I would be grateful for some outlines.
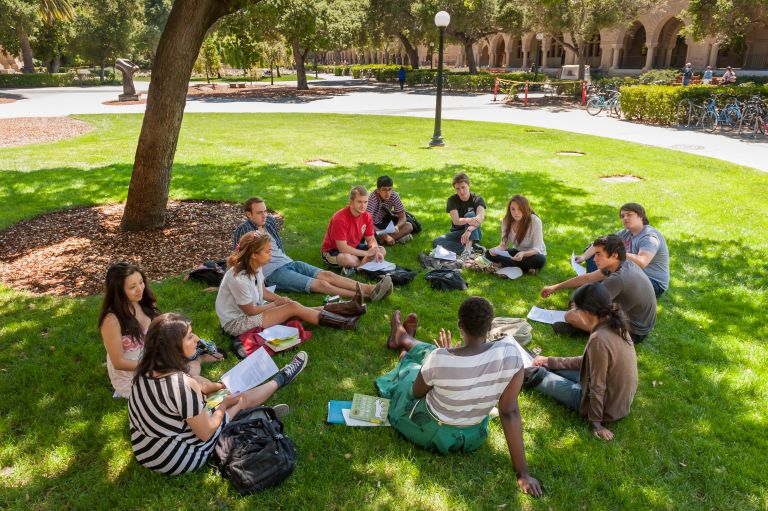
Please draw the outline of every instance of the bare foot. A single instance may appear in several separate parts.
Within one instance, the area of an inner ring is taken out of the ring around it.
[[[403,327],[410,337],[416,338],[415,337],[418,324],[418,318],[416,313],[409,313],[403,323]]]
[[[398,330],[402,328],[400,320],[400,310],[396,310],[392,313],[391,324],[391,331],[388,338],[387,343],[387,347],[390,349],[395,349],[398,347],[397,336]]]
[[[399,359],[401,360],[406,356],[407,352],[406,350],[402,350],[400,354],[399,355]]]

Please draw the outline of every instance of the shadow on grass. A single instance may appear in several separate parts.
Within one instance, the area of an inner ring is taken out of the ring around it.
[[[23,506],[30,493],[39,507],[86,507],[96,498],[103,507],[121,507],[129,497],[136,507],[177,507],[179,502],[204,504],[215,496],[223,502],[288,507],[390,507],[417,501],[421,507],[492,508],[512,500],[517,508],[531,503],[518,493],[500,426],[494,423],[489,443],[474,454],[442,457],[413,447],[391,430],[364,431],[324,425],[327,400],[349,398],[355,392],[373,393],[373,380],[393,366],[397,357],[383,346],[388,329],[386,316],[395,307],[418,312],[423,320],[419,337],[430,341],[440,326],[455,327],[457,305],[469,294],[485,294],[495,305],[498,314],[523,316],[532,304],[554,308],[567,304],[566,292],[546,302],[537,297],[541,286],[570,277],[569,256],[596,236],[619,228],[615,207],[588,202],[589,192],[535,172],[501,172],[487,167],[455,165],[415,169],[372,163],[335,167],[332,174],[299,165],[257,165],[243,161],[224,166],[175,164],[172,196],[237,201],[258,194],[287,217],[283,233],[289,255],[322,267],[318,250],[330,215],[344,205],[351,185],[371,185],[379,175],[391,175],[408,208],[423,222],[424,230],[412,243],[391,249],[391,260],[415,268],[416,254],[450,226],[445,206],[453,173],[465,170],[472,178],[472,188],[498,211],[515,192],[528,195],[544,222],[550,260],[541,275],[510,281],[465,271],[470,287],[466,293],[437,293],[428,288],[422,277],[398,291],[384,304],[372,304],[357,333],[314,328],[314,339],[307,344],[313,363],[297,382],[279,396],[294,408],[287,430],[300,447],[297,472],[284,486],[241,500],[211,472],[169,479],[138,467],[131,456],[124,400],[111,400],[103,350],[95,325],[99,299],[63,300],[31,297],[0,289],[0,394],[25,398],[4,400],[0,429],[7,445],[0,456],[3,468],[21,463],[29,472],[3,491],[8,506]],[[732,241],[698,238],[668,240],[673,259],[672,289],[662,298],[655,332],[639,347],[640,386],[631,416],[612,427],[618,438],[609,445],[592,438],[583,419],[535,393],[521,397],[530,472],[543,481],[548,495],[533,508],[584,502],[596,508],[726,508],[733,502],[760,503],[766,446],[763,386],[739,367],[768,336],[764,319],[766,277],[761,263],[768,255]],[[5,223],[58,207],[121,199],[131,169],[125,164],[86,171],[64,168],[22,173],[0,172],[0,219]],[[215,332],[214,295],[201,295],[199,287],[174,281],[156,286],[163,310],[179,310],[192,316],[198,328]],[[572,355],[582,352],[583,343],[555,337],[545,325],[535,324],[534,343],[545,347],[545,354]],[[498,241],[498,218],[488,218],[483,245],[492,246]],[[738,474],[725,489],[719,482],[721,473]],[[755,463],[743,464],[743,452],[757,452]],[[12,195],[16,204],[32,204],[15,211],[7,204]],[[320,297],[301,297],[303,303],[318,304]],[[162,488],[157,502],[147,488]],[[197,492],[210,491],[201,502]]]

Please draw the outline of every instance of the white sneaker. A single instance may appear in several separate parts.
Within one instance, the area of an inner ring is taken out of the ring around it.
[[[413,238],[414,237],[410,234],[408,234],[404,236],[400,238],[398,238],[395,242],[398,244],[403,244],[408,242],[412,240]]]

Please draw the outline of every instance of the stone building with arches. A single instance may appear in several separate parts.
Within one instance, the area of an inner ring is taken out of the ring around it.
[[[716,39],[708,38],[698,41],[679,33],[687,24],[682,12],[687,5],[687,0],[671,0],[660,9],[640,16],[631,24],[602,30],[594,35],[588,46],[588,63],[592,69],[599,69],[609,74],[639,74],[650,69],[681,68],[689,61],[697,72],[708,66],[722,68],[729,66],[746,71],[753,75],[768,75],[768,28],[756,26],[746,33],[745,44],[740,49],[720,45]],[[535,60],[540,69],[555,70],[566,64],[578,64],[577,56],[559,43],[550,34],[544,34],[543,40],[538,40],[535,33],[518,34],[498,33],[487,37],[474,45],[473,50],[475,61],[479,68],[529,69]],[[386,63],[411,64],[403,47],[395,44],[387,51],[365,50],[350,50],[335,52],[341,58],[332,60],[353,64]],[[448,44],[445,51],[445,64],[452,67],[467,67],[467,56],[462,45]],[[419,45],[418,52],[421,66],[435,64],[437,56],[433,46]]]

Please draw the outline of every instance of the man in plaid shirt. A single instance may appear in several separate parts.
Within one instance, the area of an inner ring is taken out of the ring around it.
[[[405,209],[398,193],[393,190],[393,180],[388,176],[382,176],[377,179],[377,188],[369,195],[368,210],[372,218],[377,231],[383,231],[391,221],[394,225],[394,233],[376,235],[378,242],[393,246],[396,243],[405,243],[411,240],[414,227],[408,220]]]
[[[294,292],[317,293],[350,297],[356,296],[356,285],[360,285],[364,297],[372,301],[379,301],[391,292],[391,282],[378,285],[360,284],[356,281],[329,271],[323,270],[307,263],[291,259],[285,252],[275,219],[268,213],[264,200],[259,197],[252,197],[247,200],[242,208],[247,219],[234,230],[233,247],[236,248],[241,237],[249,231],[264,231],[272,238],[271,259],[262,269],[267,286],[275,285],[278,292]]]

